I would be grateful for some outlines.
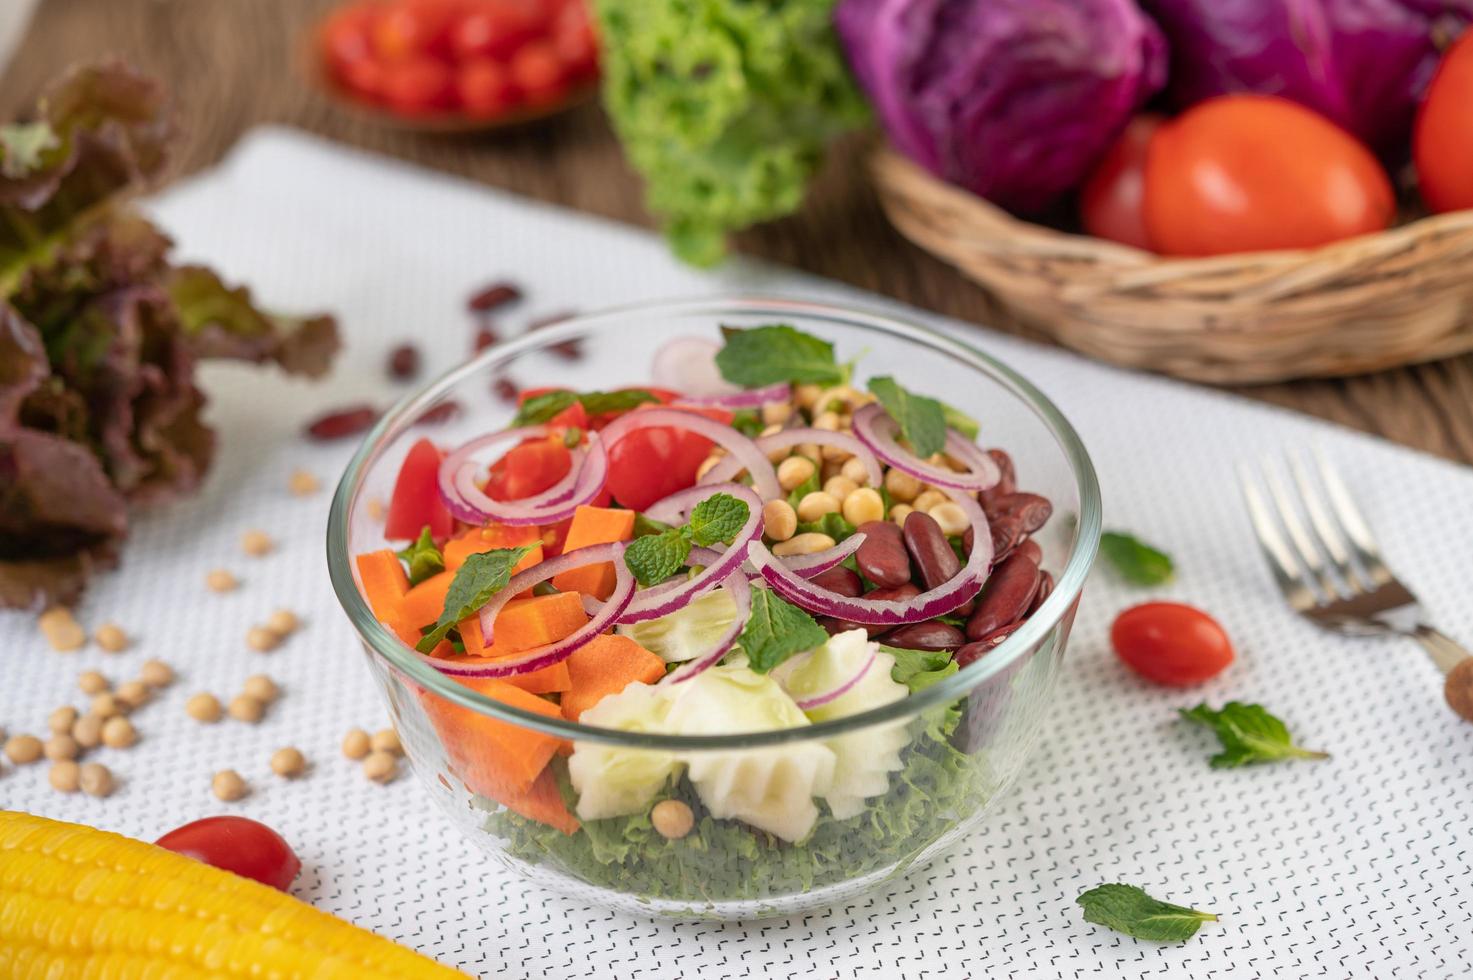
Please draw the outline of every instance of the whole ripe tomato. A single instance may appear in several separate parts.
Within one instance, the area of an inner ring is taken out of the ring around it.
[[[1134,117],[1094,170],[1081,190],[1081,216],[1084,227],[1092,235],[1147,250],[1152,248],[1145,224],[1143,209],[1145,181],[1144,175],[1147,149],[1152,137],[1164,121],[1163,117],[1152,113]]]
[[[301,862],[288,843],[272,829],[256,821],[236,816],[216,816],[198,820],[170,831],[155,842],[158,846],[217,868],[251,879],[285,892],[300,871]]]
[[[1428,89],[1415,123],[1413,153],[1422,198],[1432,211],[1441,212],[1473,208],[1473,30],[1462,36],[1445,55]]]
[[[1189,605],[1169,602],[1151,602],[1125,610],[1116,619],[1111,630],[1111,644],[1120,660],[1142,677],[1164,686],[1189,686],[1204,682],[1224,670],[1234,660],[1234,652],[1227,634],[1211,616]]]
[[[386,65],[382,86],[383,97],[394,109],[409,115],[432,113],[452,105],[455,92],[453,72],[446,63],[428,56],[422,56]]]
[[[367,7],[349,6],[335,11],[325,19],[320,30],[319,41],[323,55],[335,72],[342,76],[348,66],[363,62],[373,57],[371,30],[374,20],[374,12]]]
[[[1162,254],[1200,256],[1259,250],[1309,248],[1387,227],[1396,213],[1394,193],[1388,177],[1371,152],[1342,129],[1303,106],[1272,96],[1226,95],[1204,101],[1162,125],[1150,141],[1147,153],[1144,206],[1147,235]]]
[[[493,117],[503,113],[516,103],[516,91],[511,83],[509,71],[502,62],[489,58],[475,58],[461,64],[457,72],[456,83],[460,104],[469,115],[480,117]]]
[[[512,81],[529,105],[536,106],[556,103],[564,97],[569,87],[564,65],[551,41],[535,40],[524,44],[512,55],[509,65]]]
[[[417,57],[431,56],[442,57],[449,52],[452,29],[455,25],[458,12],[457,5],[445,0],[399,0],[378,10],[373,22],[372,35],[374,51],[380,58],[390,62]]]

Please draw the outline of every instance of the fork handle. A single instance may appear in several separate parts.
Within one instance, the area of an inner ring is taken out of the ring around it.
[[[1423,647],[1436,665],[1444,675],[1449,674],[1458,663],[1473,656],[1470,652],[1453,640],[1433,627],[1424,624],[1417,626],[1413,636]]]

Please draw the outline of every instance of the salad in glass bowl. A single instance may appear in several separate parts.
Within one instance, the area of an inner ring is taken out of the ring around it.
[[[366,648],[416,773],[472,840],[529,876],[617,907],[681,916],[785,914],[837,901],[930,858],[972,826],[1019,771],[1043,718],[1099,531],[1098,491],[1087,456],[1067,422],[1021,377],[955,340],[886,317],[786,301],[715,300],[635,308],[578,318],[485,353],[402,404],[379,424],[348,469],[333,504],[328,545],[333,583]],[[491,381],[518,391],[515,406],[498,403]]]

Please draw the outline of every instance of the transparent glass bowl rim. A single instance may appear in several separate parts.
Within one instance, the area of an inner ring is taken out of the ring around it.
[[[1078,597],[1095,558],[1101,531],[1101,501],[1095,469],[1077,433],[1051,401],[1018,373],[978,349],[932,329],[888,314],[801,300],[759,296],[721,296],[629,304],[576,316],[488,349],[399,401],[368,433],[343,474],[331,504],[326,539],[329,574],[339,602],[372,654],[416,685],[452,703],[511,724],[563,738],[643,749],[683,752],[758,748],[831,737],[883,723],[907,719],[957,699],[1007,668],[1041,641],[1062,619]],[[690,318],[703,316],[797,318],[811,325],[827,322],[846,329],[856,328],[927,347],[952,357],[1010,391],[1038,417],[1054,436],[1071,466],[1080,498],[1076,542],[1051,594],[1036,613],[993,651],[955,674],[908,697],[868,711],[812,725],[784,730],[720,735],[685,736],[603,729],[523,710],[479,694],[429,666],[376,619],[356,586],[348,537],[349,517],[364,474],[380,448],[396,438],[453,386],[497,363],[602,329],[613,329],[636,318]]]

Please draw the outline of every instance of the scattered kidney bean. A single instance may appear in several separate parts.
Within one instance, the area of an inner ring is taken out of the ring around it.
[[[393,348],[388,359],[388,371],[391,377],[397,380],[409,380],[413,378],[419,373],[421,361],[420,351],[412,344],[406,343]]]
[[[1054,588],[1055,582],[1053,577],[1048,571],[1041,571],[1040,580],[1037,591],[1025,617],[1032,616],[1049,596]]]
[[[922,580],[928,590],[937,588],[955,576],[961,570],[961,562],[938,523],[930,515],[920,511],[914,511],[906,517],[903,529],[904,542],[919,571]]]
[[[1022,625],[1020,624],[1010,624],[958,648],[953,657],[959,667],[966,667],[997,647]]]
[[[1000,481],[988,490],[982,492],[981,499],[984,506],[989,506],[993,500],[1005,496],[1010,495],[1016,491],[1016,478],[1015,469],[1010,455],[1001,449],[990,449],[986,452],[997,464],[1001,474]]]
[[[521,298],[522,294],[518,287],[508,282],[498,282],[484,288],[471,296],[467,303],[469,309],[474,312],[486,312]]]
[[[570,339],[553,344],[548,348],[555,354],[567,360],[579,360],[583,355],[582,344],[580,340]],[[575,315],[575,311],[566,310],[538,318],[528,323],[527,329],[529,332],[542,329],[564,321]]]
[[[1039,586],[1041,570],[1026,556],[1015,553],[995,568],[984,585],[976,609],[967,624],[966,632],[968,639],[977,640],[1003,627],[1016,622],[1025,615]]]
[[[1027,555],[1037,564],[1042,564],[1042,550],[1036,541],[1030,538],[1025,538],[1016,547],[1018,553]]]
[[[462,408],[458,402],[453,400],[447,400],[428,409],[415,420],[415,425],[431,425],[440,424],[455,419],[461,414]]]
[[[939,651],[956,649],[965,643],[966,638],[962,631],[939,620],[904,625],[882,636],[881,641],[888,645],[904,649]]]
[[[357,405],[325,414],[311,422],[306,429],[307,434],[314,439],[326,441],[357,435],[372,426],[379,416],[379,411],[368,405]]]
[[[505,376],[496,378],[493,382],[492,391],[497,397],[505,401],[515,403],[519,394],[519,386],[511,379]]]
[[[1024,534],[1031,534],[1042,528],[1052,514],[1052,504],[1048,499],[1036,494],[1021,492],[1016,492],[993,500],[989,514],[996,514],[998,518],[1011,517],[1017,520]]]
[[[813,576],[810,580],[817,586],[847,597],[857,598],[863,594],[863,584],[858,574],[850,569],[840,565]]]
[[[478,329],[473,342],[473,353],[478,353],[491,346],[499,342],[499,336],[494,330],[487,326],[483,326]]]
[[[867,522],[859,526],[858,531],[865,534],[865,540],[855,554],[856,562],[864,575],[878,586],[893,587],[908,583],[911,579],[910,559],[905,547],[902,531],[899,526],[891,522],[881,520]]]

